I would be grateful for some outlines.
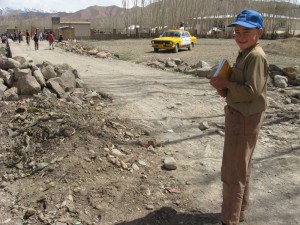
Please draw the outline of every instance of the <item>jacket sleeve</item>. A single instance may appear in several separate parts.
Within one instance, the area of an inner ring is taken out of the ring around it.
[[[256,99],[261,95],[267,80],[268,72],[268,64],[266,58],[261,55],[256,54],[248,55],[247,64],[246,62],[245,67],[242,72],[245,79],[244,83],[240,84],[235,82],[230,82],[228,87],[230,94],[231,100],[234,102],[247,102],[252,101]]]

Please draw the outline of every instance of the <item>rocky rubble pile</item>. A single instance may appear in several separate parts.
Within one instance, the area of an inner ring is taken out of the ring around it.
[[[198,77],[209,78],[211,77],[213,73],[216,69],[217,65],[213,66],[209,65],[206,61],[200,61],[194,65],[190,65],[178,58],[168,58],[163,60],[156,60],[152,62],[147,63],[148,66],[164,70],[179,72],[187,74],[191,74]],[[292,67],[280,68],[275,65],[270,65],[270,77],[272,80],[268,83],[280,88],[285,88],[288,86],[300,86],[300,72],[298,66]]]
[[[78,72],[66,64],[55,66],[48,62],[44,62],[39,65],[34,65],[31,60],[27,61],[24,57],[17,56],[13,58],[8,58],[4,56],[0,56],[0,98],[6,101],[18,100],[20,96],[31,96],[42,92],[47,95],[53,95],[56,97],[63,98],[68,97],[71,101],[80,102],[78,96],[82,95],[82,91],[77,91],[85,89],[85,85],[78,75]]]
[[[153,193],[157,193],[159,201],[177,202],[176,196],[167,196],[166,193],[173,193],[172,187],[181,187],[175,179],[156,172],[150,168],[158,168],[164,164],[166,169],[172,170],[176,168],[176,163],[171,157],[167,157],[164,163],[156,157],[166,158],[156,149],[157,145],[155,140],[147,136],[147,130],[131,125],[130,121],[123,121],[112,116],[110,106],[111,100],[107,95],[85,88],[76,70],[67,65],[53,65],[47,62],[37,65],[32,62],[21,57],[16,57],[12,59],[1,56],[2,99],[0,103],[0,147],[0,195],[10,199],[10,203],[0,201],[0,212],[4,211],[9,214],[0,219],[0,223],[19,225],[28,224],[72,225],[77,224],[86,225],[99,224],[105,217],[107,221],[113,221],[114,215],[121,205],[133,206],[150,210],[154,208],[153,203],[150,199]]]
[[[97,48],[88,46],[84,46],[79,43],[76,41],[63,41],[57,43],[56,46],[68,52],[72,52],[77,54],[84,55],[92,56],[97,58],[108,59],[118,59],[119,57],[118,55],[110,53],[111,52],[100,50]]]

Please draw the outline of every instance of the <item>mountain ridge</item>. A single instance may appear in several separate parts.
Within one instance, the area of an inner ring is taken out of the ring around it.
[[[104,16],[114,16],[122,14],[123,9],[120,7],[114,5],[110,6],[101,6],[95,5],[73,12],[55,11],[53,10],[41,9],[29,8],[17,9],[6,7],[4,8],[0,8],[0,16],[5,17],[17,16],[22,18],[24,16],[26,19],[27,17],[26,15],[30,14],[32,17],[36,17],[57,16],[66,17],[66,19],[77,20],[83,19],[84,20],[90,19],[91,20]]]

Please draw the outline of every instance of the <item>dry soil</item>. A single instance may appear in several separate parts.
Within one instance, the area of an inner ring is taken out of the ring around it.
[[[151,60],[170,58],[180,58],[189,64],[195,64],[202,60],[214,65],[220,58],[225,57],[234,62],[238,49],[233,40],[213,39],[200,39],[192,51],[183,50],[176,54],[165,52],[154,53],[148,38],[140,40],[123,40],[92,42],[87,44],[118,54],[122,60],[97,59],[93,57],[77,55],[58,48],[49,51],[47,42],[41,42],[39,51],[35,51],[32,45],[11,43],[12,54],[31,58],[36,64],[46,60],[56,64],[66,63],[77,69],[81,77],[90,88],[111,95],[112,102],[103,99],[101,115],[96,110],[79,114],[71,112],[72,108],[62,105],[48,105],[78,119],[77,135],[57,143],[49,141],[48,154],[44,153],[44,161],[61,160],[54,162],[54,173],[40,172],[21,179],[7,179],[5,174],[13,174],[16,169],[8,169],[4,164],[10,150],[8,146],[2,147],[0,152],[2,180],[0,207],[0,224],[51,224],[55,221],[71,223],[114,225],[159,225],[208,225],[219,224],[219,216],[221,201],[221,192],[220,171],[223,140],[224,114],[223,109],[225,102],[210,86],[207,79],[149,68],[144,65]],[[285,104],[290,92],[298,89],[296,87],[283,90],[270,87],[268,94],[270,103],[253,158],[251,190],[251,205],[244,225],[292,225],[300,223],[300,195],[299,186],[300,144],[299,101],[291,104]],[[282,67],[300,65],[300,50],[298,38],[289,40],[261,41],[268,55],[270,63]],[[131,166],[135,163],[140,170],[129,171],[107,161],[106,152],[108,148],[116,148],[126,155],[120,158]],[[106,133],[115,135],[101,137],[95,126],[104,119],[111,122],[104,125],[112,130]],[[177,170],[168,171],[162,167],[164,158],[173,156],[177,163]],[[27,219],[24,215],[29,207],[34,208],[37,212]],[[199,130],[199,124],[206,122],[210,125],[207,130]],[[60,206],[68,201],[74,204],[63,211]],[[6,117],[2,115],[2,137],[7,138],[3,121]],[[118,137],[122,129],[126,131],[130,138]],[[69,122],[75,127],[74,119]],[[153,139],[156,144],[149,146]]]

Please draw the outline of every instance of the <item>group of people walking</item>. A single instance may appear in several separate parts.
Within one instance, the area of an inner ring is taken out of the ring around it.
[[[52,50],[50,49],[54,50],[54,46],[53,44],[55,39],[55,35],[54,32],[50,31],[50,32],[45,34],[45,33],[40,32],[40,34],[34,33],[34,34],[33,38],[32,38],[34,42],[35,50],[38,50],[39,48],[39,41],[47,40],[49,43],[49,49]],[[29,47],[30,43],[31,36],[28,30],[26,30],[25,36],[27,45],[28,45]],[[21,34],[20,36],[22,37]],[[19,42],[20,44],[20,39]],[[60,37],[61,39],[61,36]],[[22,41],[22,38],[21,39]]]

